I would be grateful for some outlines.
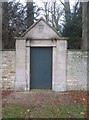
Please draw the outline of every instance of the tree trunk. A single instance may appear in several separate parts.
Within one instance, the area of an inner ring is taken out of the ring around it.
[[[66,22],[70,20],[71,16],[70,13],[71,13],[70,9],[70,5],[69,0],[67,0],[67,3],[66,0],[64,0],[64,3],[65,15]]]
[[[7,49],[9,45],[8,38],[8,27],[9,23],[8,14],[8,2],[2,2],[2,47],[3,49]]]
[[[81,49],[84,50],[89,50],[88,44],[89,34],[89,14],[88,16],[89,12],[89,2],[83,2],[82,13],[82,44]]]
[[[27,2],[27,28],[29,28],[34,22],[34,13],[33,6],[33,2]]]
[[[0,50],[2,50],[2,2],[0,0]]]
[[[87,41],[88,39],[87,43],[88,41],[87,46],[88,51],[89,49],[89,2],[88,0],[87,11],[87,15],[88,15],[87,19],[88,17],[87,21],[88,19],[87,24],[87,34],[88,36],[87,39],[88,37]]]

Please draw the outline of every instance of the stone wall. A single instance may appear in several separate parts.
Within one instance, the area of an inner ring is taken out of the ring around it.
[[[69,52],[68,50],[67,59],[67,90],[76,90],[85,89],[86,91],[87,87],[87,54],[86,52],[76,51],[70,50]],[[8,88],[14,89],[15,83],[15,78],[16,80],[15,74],[16,70],[15,69],[16,64],[15,60],[16,52],[14,51],[3,51],[2,58],[2,64],[3,62],[2,67],[3,67],[2,72],[2,88],[5,89],[10,89]],[[1,70],[1,65],[0,67],[0,72]],[[1,57],[1,53],[0,51],[0,55]],[[1,58],[0,61],[1,63]]]
[[[75,51],[71,50],[73,51],[68,51],[67,58],[67,90],[78,90],[76,89],[81,90],[85,89],[86,91],[87,87],[87,52],[81,51]]]
[[[5,89],[14,89],[15,83],[14,85],[15,81],[15,70],[16,72],[15,67],[15,51],[3,51],[2,54],[2,88]]]

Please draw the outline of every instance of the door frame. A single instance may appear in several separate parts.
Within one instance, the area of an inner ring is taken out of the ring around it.
[[[30,47],[50,47],[54,48],[52,50],[52,90],[55,91],[66,91],[67,87],[66,85],[67,85],[66,77],[67,75],[67,41],[64,39],[57,39],[59,40],[55,39],[29,39],[31,38],[27,39],[25,45],[26,43],[26,62],[25,64],[26,72],[25,74],[26,78],[25,82],[26,80],[26,91],[30,91],[30,73],[29,75],[30,71]]]
[[[25,86],[27,86],[27,90],[30,91],[31,90],[30,85],[30,73],[31,75],[30,68],[30,61],[31,63],[30,58],[30,51],[31,47],[51,47],[52,49],[52,91],[54,88],[54,81],[56,76],[55,75],[55,71],[56,57],[56,41],[55,41],[48,39],[39,40],[35,39],[37,40],[27,40],[26,45],[26,61],[27,65],[25,66],[27,67],[26,74],[27,74],[26,77],[27,75],[26,81],[27,85]]]

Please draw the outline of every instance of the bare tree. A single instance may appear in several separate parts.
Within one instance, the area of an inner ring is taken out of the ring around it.
[[[55,0],[54,2],[46,2],[44,3],[44,7],[43,12],[44,10],[45,15],[44,15],[47,22],[49,22],[52,26],[56,28],[57,31],[60,31],[60,24],[61,22],[59,21],[64,20],[60,18],[62,17],[66,17],[65,18],[66,23],[70,18],[71,20],[71,16],[70,5],[69,0],[66,2],[66,0],[63,1],[65,2],[63,2],[60,0],[59,1],[59,2]]]
[[[63,12],[63,7],[61,7],[61,6],[58,2],[57,4],[56,0],[55,1],[55,2],[45,2],[44,5],[44,10],[43,8],[45,18],[47,22],[51,24],[52,26],[56,28],[57,31],[60,31],[60,22],[59,22],[61,18],[61,15],[62,17],[64,10]]]

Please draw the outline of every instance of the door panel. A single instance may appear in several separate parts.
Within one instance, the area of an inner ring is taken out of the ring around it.
[[[52,48],[37,47],[37,48],[35,47],[33,48],[31,48],[31,89],[51,89],[52,87]]]

